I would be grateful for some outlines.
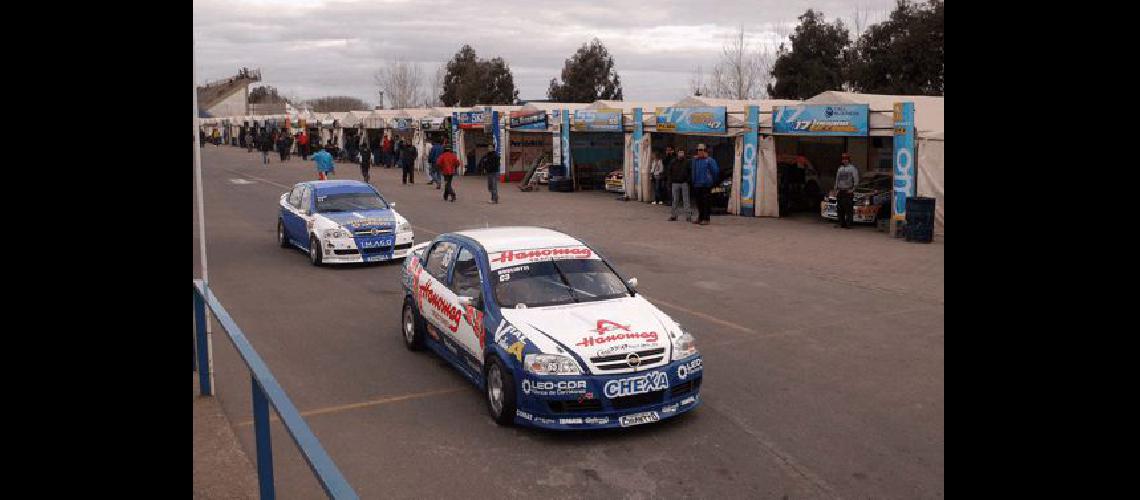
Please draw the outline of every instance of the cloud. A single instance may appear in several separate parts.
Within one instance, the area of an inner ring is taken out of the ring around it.
[[[740,0],[699,2],[675,0],[614,2],[563,0],[548,2],[513,0],[486,1],[324,0],[196,0],[194,10],[196,73],[199,82],[231,76],[241,67],[262,68],[263,83],[306,99],[326,95],[350,95],[374,103],[378,98],[373,76],[384,61],[399,58],[423,64],[425,73],[450,59],[462,44],[470,44],[481,58],[502,57],[511,66],[520,98],[543,99],[550,79],[559,76],[564,62],[582,44],[597,36],[614,57],[627,100],[672,100],[684,95],[690,74],[698,64],[708,68],[714,64],[726,37],[743,25],[751,44],[775,46],[778,28],[794,26],[797,17],[810,7],[824,12],[828,19],[850,18],[857,8],[881,18],[894,6],[894,0],[876,0],[859,3],[836,0],[814,1]]]

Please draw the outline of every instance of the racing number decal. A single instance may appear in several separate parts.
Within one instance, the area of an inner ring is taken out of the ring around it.
[[[525,344],[521,341],[517,341],[506,349],[508,353],[513,354],[517,358],[520,363],[523,359],[523,351]]]

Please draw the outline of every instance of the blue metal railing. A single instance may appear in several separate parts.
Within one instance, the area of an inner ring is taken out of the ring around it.
[[[200,395],[207,396],[214,394],[210,378],[211,365],[208,356],[206,325],[206,305],[210,309],[245,363],[251,375],[252,399],[257,455],[257,472],[261,500],[275,499],[269,419],[269,406],[273,408],[327,495],[334,499],[359,499],[357,495],[328,455],[266,365],[237,325],[201,280],[194,280],[194,316],[196,335],[196,368],[199,374]]]

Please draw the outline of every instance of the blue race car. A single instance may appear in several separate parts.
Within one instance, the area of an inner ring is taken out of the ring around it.
[[[501,425],[517,424],[552,429],[611,428],[651,423],[690,411],[699,405],[699,390],[703,375],[702,359],[690,334],[636,291],[636,279],[623,280],[607,261],[583,242],[554,230],[532,227],[501,227],[445,233],[430,242],[416,245],[404,263],[402,279],[405,295],[400,324],[406,346],[413,351],[427,347],[446,360],[483,391],[491,417]]]
[[[409,222],[394,210],[394,203],[388,203],[373,186],[363,182],[352,180],[304,181],[295,185],[292,190],[281,196],[277,232],[278,242],[282,248],[296,247],[308,252],[312,264],[374,262],[405,258],[414,243],[414,235]]]

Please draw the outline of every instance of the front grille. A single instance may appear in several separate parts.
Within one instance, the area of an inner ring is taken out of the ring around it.
[[[626,409],[655,404],[662,402],[665,390],[659,390],[647,393],[615,398],[611,400],[611,404],[614,409]]]
[[[377,236],[390,235],[394,233],[394,229],[390,228],[380,229],[378,232],[374,233],[372,229],[368,229],[358,230],[353,232],[354,235],[360,237]]]
[[[334,255],[354,255],[360,252],[356,249],[334,249]]]
[[[674,399],[689,393],[696,391],[699,387],[701,382],[701,378],[697,378],[677,385],[671,388],[671,398]]]
[[[630,353],[623,353],[611,355],[590,357],[590,362],[595,363],[598,370],[605,371],[628,369],[632,367],[626,362],[626,356]],[[641,359],[640,367],[645,367],[652,366],[663,361],[665,347],[657,348],[639,351],[634,351]]]
[[[548,404],[552,412],[560,413],[567,412],[596,412],[602,410],[602,404],[600,400],[596,399],[588,399],[584,400],[563,400],[549,401]]]

